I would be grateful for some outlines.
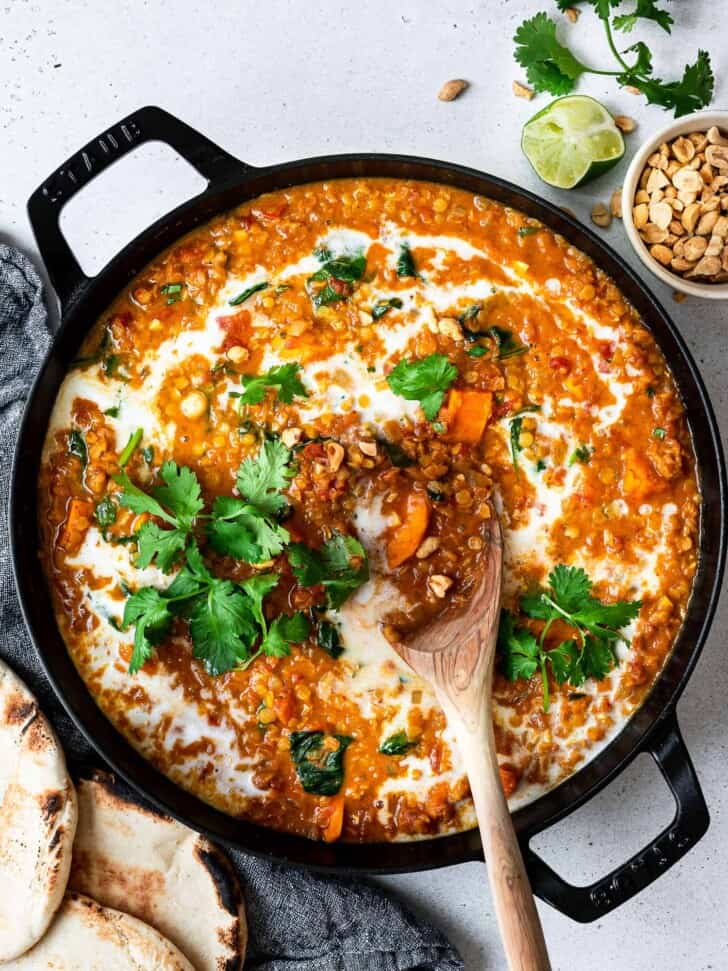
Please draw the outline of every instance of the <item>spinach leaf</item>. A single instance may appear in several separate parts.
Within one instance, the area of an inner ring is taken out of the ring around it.
[[[343,782],[343,761],[345,750],[353,740],[350,736],[338,735],[326,736],[320,731],[297,731],[290,734],[290,751],[303,789],[309,793],[329,796],[338,793]],[[338,748],[334,750],[324,749],[324,738],[334,738],[338,743]]]
[[[396,297],[393,298],[378,300],[374,305],[372,309],[371,314],[374,320],[378,320],[386,314],[391,308],[401,309],[402,305],[402,300]]]
[[[318,645],[329,654],[332,658],[337,659],[344,651],[338,627],[331,622],[322,620],[318,623],[317,638]]]
[[[387,455],[392,465],[398,468],[405,468],[413,466],[416,462],[399,444],[390,441],[385,438],[378,438],[378,443],[383,449]]]
[[[81,462],[82,466],[86,466],[88,459],[88,455],[86,443],[80,431],[74,429],[70,432],[68,440],[68,452],[72,455],[76,456]]]
[[[398,276],[403,277],[416,277],[418,276],[410,246],[408,242],[403,242],[400,246],[396,263],[396,271]]]
[[[229,302],[229,306],[239,306],[256,293],[268,288],[269,284],[267,281],[262,281],[247,288]]]
[[[419,739],[410,740],[405,731],[399,731],[388,737],[381,745],[379,749],[379,753],[391,756],[403,755],[411,749],[417,746]]]

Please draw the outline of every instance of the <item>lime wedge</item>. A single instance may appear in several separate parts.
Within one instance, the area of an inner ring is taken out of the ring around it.
[[[522,132],[522,150],[540,178],[547,183],[558,188],[569,189],[585,183],[613,167],[623,157],[625,149],[622,135],[607,109],[593,98],[581,95],[558,98],[535,115],[525,125]]]

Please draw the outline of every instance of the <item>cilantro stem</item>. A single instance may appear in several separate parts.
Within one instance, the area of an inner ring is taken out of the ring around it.
[[[119,464],[121,468],[125,467],[140,444],[143,434],[143,428],[138,428],[131,434],[129,439],[119,458]]]
[[[539,663],[541,672],[543,687],[543,711],[548,713],[550,705],[550,697],[547,671],[546,666],[546,656],[544,652],[541,652],[539,656]]]
[[[618,62],[623,68],[625,73],[629,73],[631,70],[629,66],[623,59],[618,51],[614,42],[609,19],[604,19],[604,24],[609,46],[614,56]],[[598,72],[594,71],[591,73],[603,73],[618,74],[623,72]]]
[[[562,616],[566,619],[568,623],[578,631],[583,647],[585,644],[585,638],[581,626],[574,621],[573,616],[558,605],[545,591],[542,595],[543,601],[547,603]]]

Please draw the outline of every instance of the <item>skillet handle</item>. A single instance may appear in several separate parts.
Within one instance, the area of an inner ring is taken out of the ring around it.
[[[95,138],[56,169],[31,196],[28,203],[29,218],[42,257],[61,303],[65,307],[89,279],[84,273],[61,231],[59,221],[62,207],[88,183],[112,164],[143,143],[151,141],[160,141],[169,145],[208,181],[204,194],[224,182],[240,177],[252,168],[227,153],[196,130],[159,107],[149,106],[137,110]]]
[[[572,919],[584,923],[594,921],[619,906],[644,889],[682,858],[703,836],[709,826],[709,813],[692,763],[678,726],[676,715],[673,710],[649,739],[645,749],[652,755],[675,799],[676,811],[673,821],[645,848],[605,877],[588,886],[573,886],[562,878],[527,846],[524,857],[534,893]]]

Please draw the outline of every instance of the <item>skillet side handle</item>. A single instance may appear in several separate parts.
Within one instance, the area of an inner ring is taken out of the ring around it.
[[[61,231],[59,221],[62,207],[88,183],[108,167],[145,142],[160,141],[169,145],[207,180],[210,188],[250,171],[251,167],[233,157],[187,124],[159,107],[148,106],[137,110],[108,129],[91,141],[57,168],[30,197],[28,204],[29,219],[42,257],[61,303],[65,307],[77,292],[88,280]]]
[[[579,922],[587,923],[602,917],[644,889],[676,863],[699,841],[709,827],[709,814],[696,773],[678,726],[676,715],[673,710],[650,738],[645,749],[652,755],[675,799],[676,811],[673,821],[645,848],[605,877],[588,886],[573,886],[562,878],[527,846],[524,857],[534,893],[564,914]]]

